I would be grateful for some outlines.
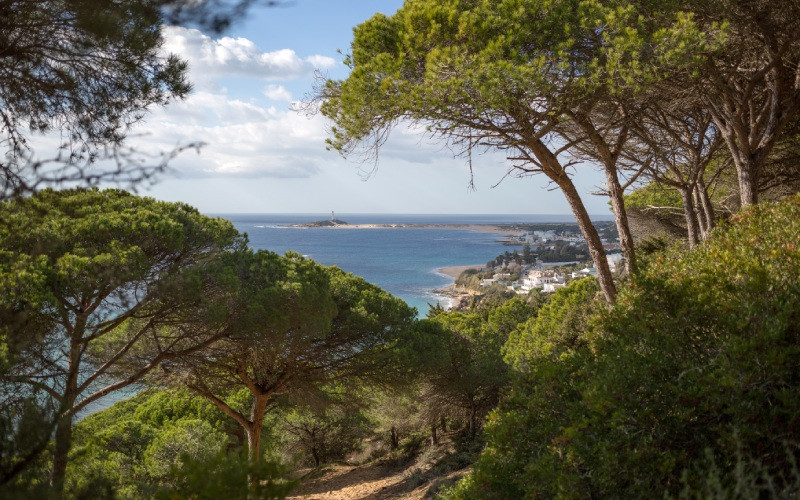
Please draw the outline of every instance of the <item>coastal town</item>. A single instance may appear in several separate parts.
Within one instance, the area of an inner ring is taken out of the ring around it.
[[[523,246],[522,250],[506,251],[484,265],[456,266],[438,269],[440,273],[454,278],[454,284],[434,292],[451,298],[450,308],[455,309],[469,307],[489,297],[500,296],[526,295],[534,291],[549,294],[567,286],[570,281],[597,275],[596,269],[591,265],[587,246],[575,224],[537,224],[523,227],[515,226],[515,233],[503,241],[508,245]],[[613,223],[601,223],[598,228],[603,236],[601,240],[607,253],[606,258],[612,273],[618,274],[625,264]]]

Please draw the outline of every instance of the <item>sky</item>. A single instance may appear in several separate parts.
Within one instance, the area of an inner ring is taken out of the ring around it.
[[[313,90],[316,73],[341,80],[349,73],[342,61],[349,51],[353,28],[378,12],[391,15],[402,5],[402,0],[295,0],[282,7],[254,9],[221,36],[183,27],[164,27],[165,50],[187,60],[194,89],[189,98],[152,111],[134,133],[134,143],[149,150],[168,151],[176,146],[201,141],[207,144],[197,152],[187,150],[171,162],[171,170],[156,185],[139,193],[165,200],[186,202],[206,213],[330,213],[533,214],[565,214],[571,212],[561,192],[551,189],[546,177],[507,178],[494,188],[507,172],[508,163],[502,154],[492,153],[472,157],[474,189],[470,189],[470,169],[466,158],[455,158],[449,149],[406,127],[398,127],[381,150],[377,164],[358,157],[343,158],[336,152],[326,150],[325,139],[329,123],[321,116],[308,117],[293,111],[292,105]],[[594,166],[579,166],[575,180],[591,214],[608,214],[607,198],[590,195],[602,182],[602,177]]]

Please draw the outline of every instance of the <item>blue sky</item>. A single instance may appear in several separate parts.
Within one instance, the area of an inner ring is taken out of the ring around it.
[[[304,117],[291,110],[291,105],[312,89],[316,68],[333,79],[347,76],[342,53],[348,53],[353,27],[379,12],[392,15],[402,4],[401,0],[351,1],[296,0],[286,7],[256,9],[221,36],[212,36],[190,28],[165,28],[166,49],[188,60],[195,91],[186,100],[152,112],[138,130],[140,147],[167,149],[196,140],[208,143],[199,153],[185,152],[172,163],[172,172],[143,194],[167,200],[188,202],[206,213],[387,213],[435,213],[562,214],[571,212],[559,190],[549,190],[546,177],[509,178],[492,188],[505,175],[508,166],[504,156],[492,153],[472,158],[476,190],[469,189],[470,170],[464,158],[454,158],[448,149],[402,127],[395,131],[383,149],[376,170],[365,180],[364,174],[375,166],[325,150],[326,123],[323,117]],[[575,179],[591,214],[608,214],[606,198],[589,195],[603,180],[592,166],[581,166]]]

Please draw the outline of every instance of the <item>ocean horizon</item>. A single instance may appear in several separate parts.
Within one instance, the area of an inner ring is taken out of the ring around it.
[[[384,289],[405,301],[423,315],[427,312],[429,305],[449,306],[451,300],[434,292],[453,283],[453,279],[437,271],[444,267],[484,264],[504,252],[523,248],[504,244],[504,234],[454,228],[298,228],[291,225],[330,219],[332,214],[306,213],[302,214],[208,214],[229,219],[239,231],[247,233],[251,247],[258,250],[268,250],[281,254],[294,251],[325,265],[334,265]],[[556,223],[576,223],[572,215],[468,214],[361,214],[335,213],[334,217],[351,224],[456,225],[486,225]],[[610,216],[597,216],[596,221],[613,220]]]
[[[576,223],[573,214],[430,214],[408,213],[341,213],[333,211],[335,217],[352,224],[501,224],[540,223]],[[230,219],[235,218],[245,220],[249,218],[260,218],[267,217],[279,222],[288,224],[330,219],[332,212],[320,213],[313,212],[305,213],[259,213],[255,212],[231,213],[210,212],[205,215]],[[589,214],[592,221],[613,221],[613,214]]]

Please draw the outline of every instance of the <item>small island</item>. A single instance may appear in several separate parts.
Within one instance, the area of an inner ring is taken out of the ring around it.
[[[339,219],[332,218],[308,223],[295,224],[290,227],[309,228],[335,227],[342,226],[350,226],[348,223]]]

